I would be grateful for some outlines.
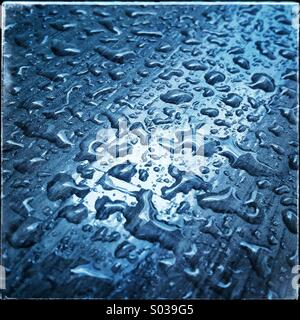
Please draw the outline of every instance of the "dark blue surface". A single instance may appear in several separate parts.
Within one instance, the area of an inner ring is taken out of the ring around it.
[[[263,299],[294,298],[296,293],[291,284],[293,266],[298,264],[297,247],[298,97],[297,86],[297,5],[192,5],[105,6],[91,5],[6,5],[4,43],[3,172],[3,259],[7,278],[5,296],[16,298],[160,298]],[[172,134],[185,131],[187,127],[200,132],[202,141],[200,145],[186,137],[190,155],[182,154],[181,160],[174,146],[166,147]],[[110,160],[95,152],[105,144],[105,137],[109,139],[111,148],[119,146],[117,157]],[[150,147],[146,143],[155,128],[160,138],[158,145]],[[122,123],[130,129],[130,136],[122,135]],[[162,157],[157,148],[169,151]]]

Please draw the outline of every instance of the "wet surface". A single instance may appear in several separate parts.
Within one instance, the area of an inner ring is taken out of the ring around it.
[[[296,5],[247,5],[109,6],[84,5],[52,6],[6,6],[4,65],[3,151],[3,263],[6,268],[7,283],[6,296],[17,298],[208,298],[224,299],[255,298],[293,298],[296,293],[291,285],[293,265],[298,264],[297,247],[297,184],[298,162],[297,45]],[[188,133],[183,142],[190,152],[184,155],[169,139],[175,132],[174,141],[178,141],[187,128],[201,132],[202,143],[196,144]],[[151,147],[146,143],[154,128],[159,135],[159,143]],[[129,136],[121,130],[124,123],[130,130]],[[98,151],[109,143],[106,155]],[[117,148],[117,157],[110,157]]]

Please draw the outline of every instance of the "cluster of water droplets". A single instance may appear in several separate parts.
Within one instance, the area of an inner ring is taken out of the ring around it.
[[[3,156],[5,242],[4,259],[8,274],[8,296],[24,297],[55,297],[236,298],[263,298],[286,297],[294,294],[290,285],[291,267],[297,263],[297,172],[298,168],[297,107],[297,48],[293,6],[269,5],[111,6],[73,5],[67,6],[37,5],[31,6],[7,5],[4,40],[5,91],[3,117],[4,131]],[[155,145],[148,145],[156,129],[160,136]],[[183,136],[185,149],[171,144]],[[195,132],[201,132],[200,143],[192,139]],[[129,129],[129,133],[121,131],[122,123]],[[106,146],[106,154],[98,153]]]

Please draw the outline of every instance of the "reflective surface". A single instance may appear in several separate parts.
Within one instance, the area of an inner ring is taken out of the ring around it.
[[[3,161],[3,263],[6,267],[7,289],[4,293],[7,297],[22,298],[208,298],[223,299],[258,298],[271,299],[296,297],[292,284],[292,267],[298,264],[297,241],[298,106],[297,101],[297,5],[198,5],[166,5],[131,6],[63,5],[6,6],[4,54]],[[194,143],[193,134],[198,133],[198,140]]]

